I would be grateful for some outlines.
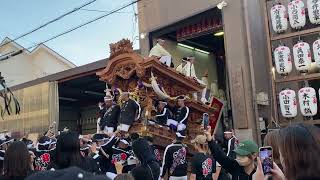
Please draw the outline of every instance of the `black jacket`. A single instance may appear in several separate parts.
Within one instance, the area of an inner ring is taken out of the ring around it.
[[[226,142],[227,144],[226,143],[227,150],[226,148],[227,156],[232,158],[233,159],[237,158],[236,157],[236,153],[232,150],[235,150],[236,146],[236,141],[238,140],[234,137],[233,137]]]
[[[185,107],[179,108],[177,110],[175,114],[175,120],[179,123],[187,124],[187,122],[189,114],[189,109],[186,105]]]
[[[0,173],[1,173],[3,169],[3,165],[4,161],[5,151],[4,150],[0,150]]]
[[[203,153],[195,153],[191,161],[191,170],[192,174],[196,174],[196,180],[212,180],[212,174],[215,173],[216,169],[216,163],[214,159],[210,156]]]
[[[160,124],[166,125],[168,119],[171,119],[171,113],[169,109],[168,108],[164,108],[161,112],[157,112],[156,117],[157,122]]]
[[[176,177],[186,176],[187,174],[187,170],[188,166],[186,156],[187,152],[186,147],[187,146],[181,143],[174,143],[167,146],[164,152],[162,167],[161,177],[164,177],[167,171],[169,171],[169,176],[178,176]]]
[[[132,148],[136,156],[139,160],[142,163],[136,167],[137,168],[132,169],[131,173],[136,180],[158,180],[160,175],[160,166],[157,161],[154,155],[153,149],[148,143],[145,139],[139,138],[140,139],[136,140],[132,143]]]
[[[119,140],[114,136],[113,136],[109,139],[110,140],[101,146],[101,147],[106,154],[102,153],[101,149],[99,152],[99,156],[97,158],[96,156],[96,161],[98,161],[100,168],[103,174],[104,173],[109,172],[110,169],[114,169],[114,165],[112,164],[110,155],[108,153],[112,148],[112,146]]]
[[[121,124],[132,125],[136,118],[136,114],[137,112],[140,113],[141,109],[139,104],[135,101],[131,99],[127,100],[129,101],[124,102],[124,103],[122,107],[120,112],[119,123]]]
[[[215,141],[211,141],[209,142],[208,143],[209,147],[213,156],[216,160],[221,166],[224,169],[232,175],[232,179],[235,180],[252,180],[252,177],[255,172],[255,169],[250,175],[246,174],[246,173],[243,167],[239,165],[237,161],[230,157],[226,156],[226,155],[222,150],[219,145],[214,142]]]
[[[112,127],[116,127],[117,125],[120,112],[120,106],[118,105],[112,105],[110,108],[105,111],[101,118],[99,125],[101,130],[103,130],[105,126]]]
[[[52,162],[54,155],[54,150],[49,151],[43,150],[37,150],[39,151],[35,151],[35,157],[36,155],[35,162],[35,170],[37,171],[41,171],[48,170],[48,166],[53,163]]]

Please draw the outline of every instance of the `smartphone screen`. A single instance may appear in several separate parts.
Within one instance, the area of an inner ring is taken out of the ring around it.
[[[203,116],[203,125],[206,130],[208,125],[209,127],[209,115],[206,113],[204,113]]]
[[[271,170],[273,167],[273,156],[272,147],[268,146],[266,147],[261,147],[259,151],[259,154],[262,165],[263,170],[264,174],[271,174]]]

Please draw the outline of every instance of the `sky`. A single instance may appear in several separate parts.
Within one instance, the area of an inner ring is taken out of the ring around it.
[[[116,13],[99,20],[79,29],[55,39],[45,44],[64,57],[78,66],[90,63],[105,58],[109,57],[109,44],[116,42],[124,38],[135,39],[134,44],[135,49],[139,49],[138,32],[138,27],[137,20],[134,15],[137,5],[121,10],[121,13]],[[6,37],[13,39],[73,9],[91,1],[92,0],[0,0],[0,42]],[[99,12],[95,11],[79,10],[27,36],[16,41],[26,48],[39,43],[74,27],[104,14],[108,12]],[[133,0],[97,0],[97,1],[83,8],[83,9],[103,11],[111,11],[131,2]]]

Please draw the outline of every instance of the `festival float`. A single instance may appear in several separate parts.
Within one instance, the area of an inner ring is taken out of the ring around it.
[[[110,57],[104,70],[96,73],[100,78],[100,80],[106,82],[108,87],[107,90],[113,92],[116,100],[122,92],[129,92],[132,99],[136,100],[140,105],[142,109],[141,118],[132,125],[129,131],[131,133],[138,133],[141,135],[148,135],[154,137],[154,144],[163,147],[172,142],[175,138],[175,133],[167,128],[153,123],[149,123],[155,113],[154,102],[158,100],[166,100],[170,106],[174,106],[176,103],[176,97],[183,95],[189,97],[186,102],[186,106],[188,106],[190,110],[185,143],[189,144],[191,139],[195,138],[196,135],[203,133],[201,129],[202,115],[207,112],[210,116],[210,124],[214,129],[221,115],[221,111],[223,107],[223,103],[218,99],[212,97],[211,104],[204,104],[191,98],[193,93],[201,93],[205,87],[196,80],[186,76],[163,64],[157,59],[153,57],[145,58],[133,51],[132,43],[128,40],[124,39],[114,44],[110,44]]]

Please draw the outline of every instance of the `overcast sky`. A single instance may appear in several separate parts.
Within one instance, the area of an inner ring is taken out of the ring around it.
[[[134,15],[135,7],[131,6],[121,11],[121,13],[117,13],[102,19],[63,36],[46,43],[46,45],[77,65],[81,65],[85,64],[108,57],[109,53],[109,44],[117,41],[123,38],[138,39],[138,27]],[[0,39],[2,41],[6,37],[13,39],[24,33],[29,31],[36,27],[45,23],[91,0],[0,0],[0,15],[1,19],[0,28]],[[80,10],[38,31],[16,41],[24,47],[28,47],[40,42],[80,24],[104,14],[106,12],[101,12]],[[85,7],[84,9],[104,11],[110,11],[129,3],[133,0],[97,0],[97,1]],[[134,47],[138,48],[138,41],[134,41]]]

